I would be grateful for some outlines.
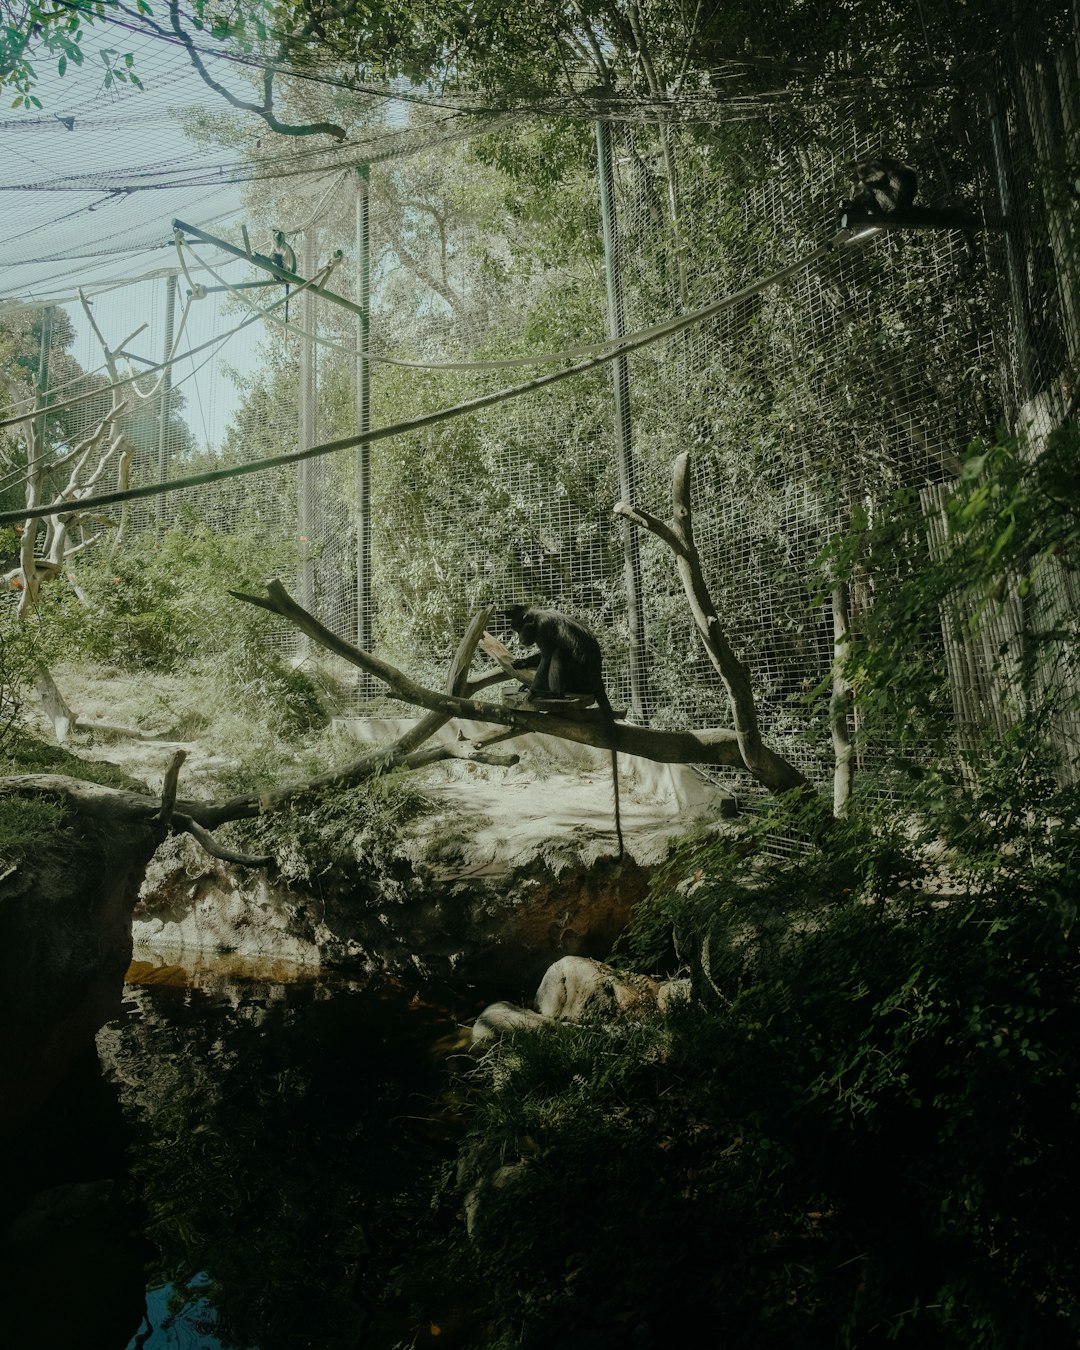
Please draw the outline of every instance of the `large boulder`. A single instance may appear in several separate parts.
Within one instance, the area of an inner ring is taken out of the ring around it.
[[[536,1001],[538,1012],[543,1017],[577,1021],[587,1017],[610,1017],[633,1010],[643,1011],[656,1006],[658,984],[647,976],[619,972],[597,960],[569,954],[548,967],[537,992]]]

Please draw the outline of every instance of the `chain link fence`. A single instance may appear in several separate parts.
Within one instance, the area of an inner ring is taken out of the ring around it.
[[[1075,26],[1063,33],[1020,32],[984,78],[949,103],[950,135],[966,149],[960,163],[920,146],[920,202],[963,209],[980,227],[837,233],[852,160],[884,154],[906,159],[849,100],[823,104],[809,121],[768,109],[721,128],[696,107],[694,122],[657,125],[627,112],[608,124],[508,119],[463,135],[401,136],[364,166],[324,162],[289,183],[287,246],[302,277],[330,268],[324,284],[347,305],[307,292],[288,296],[280,280],[208,245],[186,250],[172,274],[98,293],[99,319],[146,321],[141,360],[160,361],[184,322],[195,336],[233,334],[172,374],[142,406],[132,481],[154,482],[337,439],[463,402],[547,370],[527,357],[554,344],[570,363],[591,344],[730,298],[713,316],[617,361],[447,423],[285,467],[182,491],[131,507],[132,528],[153,530],[197,519],[218,531],[250,531],[280,543],[281,568],[294,592],[336,632],[433,682],[441,679],[468,615],[482,604],[536,603],[573,613],[601,635],[613,705],[660,727],[727,723],[727,699],[697,640],[670,553],[648,533],[632,539],[611,510],[621,497],[666,518],[675,456],[692,454],[695,531],[708,583],[735,648],[751,670],[769,742],[818,780],[832,771],[827,729],[805,734],[814,692],[828,681],[835,647],[830,609],[809,606],[816,558],[834,533],[886,511],[898,488],[922,492],[933,550],[943,502],[972,440],[1016,427],[1035,455],[1051,430],[1076,413],[1078,51]],[[1055,564],[1024,608],[1014,601],[978,634],[946,631],[945,647],[960,738],[1008,724],[1015,648],[1032,621],[1076,635],[1076,573]],[[287,259],[257,184],[246,203],[257,251]],[[353,674],[339,711],[360,715],[386,706]],[[532,184],[515,200],[507,190],[506,163],[532,158]],[[1064,749],[1080,742],[1076,715],[1062,711],[1055,734]],[[1063,657],[1044,679],[1073,692],[1077,672]],[[853,620],[873,601],[870,583],[851,588]],[[75,392],[57,366],[50,398]]]

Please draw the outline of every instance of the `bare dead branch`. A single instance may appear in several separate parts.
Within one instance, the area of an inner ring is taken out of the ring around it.
[[[493,607],[487,607],[473,616],[460,642],[450,667],[447,683],[447,692],[453,695],[462,695],[466,693],[469,683],[469,671],[477,645],[481,641],[493,612]]]
[[[499,669],[469,682],[465,694],[470,697],[474,694],[484,689],[517,677],[519,672],[511,674]]]
[[[174,813],[172,824],[173,831],[190,833],[207,853],[220,860],[237,865],[255,868],[270,866],[275,860],[269,855],[247,855],[222,845],[204,828],[191,818]]]
[[[236,109],[254,113],[262,118],[270,129],[280,134],[295,137],[326,134],[339,141],[347,140],[347,132],[335,123],[323,122],[296,125],[281,122],[273,112],[273,81],[275,72],[271,66],[263,67],[263,100],[258,104],[240,99],[210,75],[191,37],[180,22],[178,0],[170,0],[169,15],[172,32],[185,48],[192,66],[207,85]],[[160,26],[150,23],[159,32],[165,32]]]
[[[452,759],[501,767],[511,767],[520,762],[520,756],[514,753],[492,753],[475,749],[464,749],[451,745],[438,745],[418,750],[406,758],[404,765],[410,769],[418,769],[434,763]]]
[[[678,534],[665,522],[645,510],[620,502],[614,508],[614,514],[622,517],[655,535],[679,556],[685,552],[685,548]]]
[[[689,463],[689,454],[685,452],[676,457],[673,469],[673,520],[666,523],[625,503],[616,505],[616,513],[654,533],[674,551],[678,570],[694,621],[706,650],[725,687],[743,763],[759,782],[771,791],[779,793],[810,787],[802,772],[762,742],[748,668],[736,656],[729,643],[706,585],[693,534]]]
[[[163,826],[168,827],[171,823],[174,811],[180,769],[187,756],[186,751],[181,749],[176,751],[166,771],[163,784],[161,806],[158,818]]]
[[[230,592],[236,598],[282,615],[320,645],[385,683],[393,695],[402,701],[443,714],[444,718],[457,717],[511,727],[516,733],[537,732],[604,749],[613,749],[664,763],[702,763],[744,768],[737,733],[725,727],[667,732],[620,723],[610,724],[599,710],[570,716],[554,712],[516,708],[448,694],[425,687],[386,662],[336,636],[292,599],[278,580],[269,583],[266,597]]]

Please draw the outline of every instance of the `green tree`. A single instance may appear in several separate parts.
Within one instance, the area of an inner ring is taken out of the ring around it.
[[[41,98],[34,91],[40,81],[34,61],[41,54],[48,60],[55,60],[57,72],[63,76],[69,65],[80,66],[84,63],[91,40],[90,30],[100,31],[110,18],[128,9],[120,0],[96,0],[84,5],[73,5],[54,0],[0,0],[0,87],[7,86],[16,93],[12,106],[39,109],[43,106]],[[143,84],[134,69],[134,55],[110,46],[98,48],[96,54],[101,63],[103,88],[108,89],[115,84],[129,84],[141,90]],[[142,0],[135,0],[135,11],[148,16],[151,8]]]

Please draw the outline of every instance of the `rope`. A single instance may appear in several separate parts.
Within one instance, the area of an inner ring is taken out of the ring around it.
[[[177,491],[251,473],[289,465],[409,433],[493,406],[590,370],[706,320],[798,272],[832,253],[836,245],[851,245],[875,236],[877,229],[869,229],[853,236],[844,231],[806,256],[760,280],[693,313],[619,342],[614,349],[562,370],[416,418],[303,449],[242,464],[154,484],[110,492],[79,500],[79,511]],[[12,524],[73,509],[71,503],[53,504],[0,513],[0,525]]]

